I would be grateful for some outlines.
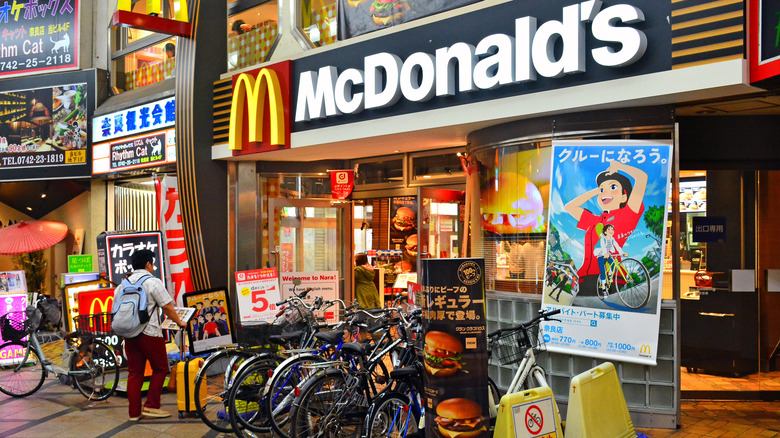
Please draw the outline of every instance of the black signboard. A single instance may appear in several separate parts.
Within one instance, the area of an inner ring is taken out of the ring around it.
[[[418,206],[417,197],[413,196],[406,197],[397,197],[391,198],[391,205],[390,212],[392,216],[389,224],[390,232],[390,245],[391,249],[402,250],[403,261],[408,262],[411,270],[416,264],[418,249],[418,234],[417,222]]]
[[[12,2],[4,1],[0,8],[0,78],[69,69],[77,69],[79,64],[79,23],[78,16],[79,0],[15,0]]]
[[[469,433],[469,437],[489,437],[489,431],[486,317],[485,319],[484,259],[464,258],[460,259],[422,259],[423,322],[425,334],[424,340],[425,423],[427,437],[444,437],[455,436],[454,432]]]
[[[726,236],[726,217],[698,216],[694,216],[692,219],[692,242],[706,242],[721,243],[725,242]]]
[[[761,14],[760,45],[760,59],[764,62],[772,60],[780,56],[780,2],[764,0],[760,2]]]
[[[151,165],[155,163],[166,163],[166,132],[149,135],[110,143],[110,167],[111,171],[132,167],[139,167]]]
[[[76,72],[5,80],[0,81],[0,137],[0,181],[47,179],[90,176],[90,151],[89,144],[91,117],[97,101],[96,69]]]
[[[338,21],[339,41],[377,30],[400,24],[480,1],[478,0],[369,0],[339,0],[338,11]]]
[[[98,265],[101,276],[116,284],[120,283],[133,270],[131,261],[133,252],[145,249],[153,251],[155,258],[153,275],[166,283],[165,266],[164,260],[162,233],[158,231],[147,231],[143,232],[111,233],[104,232],[97,236],[98,260]]]

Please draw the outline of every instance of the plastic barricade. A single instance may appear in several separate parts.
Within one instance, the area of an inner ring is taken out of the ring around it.
[[[506,395],[501,398],[493,437],[510,438],[563,438],[563,430],[559,413],[552,391],[549,387],[541,387]]]
[[[572,378],[570,386],[565,434],[567,438],[635,438],[636,434],[614,365],[608,361]]]

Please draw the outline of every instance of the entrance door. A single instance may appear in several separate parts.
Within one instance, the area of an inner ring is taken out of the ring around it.
[[[420,208],[419,244],[418,242],[419,252],[417,272],[421,272],[419,259],[426,258],[447,258],[460,257],[463,238],[463,213],[465,205],[465,191],[427,188],[418,188],[418,197]]]
[[[269,246],[272,256],[269,261],[278,269],[280,274],[287,272],[306,272],[339,271],[339,287],[342,292],[352,285],[345,283],[345,266],[352,267],[345,262],[345,249],[351,245],[351,238],[345,230],[350,203],[334,202],[328,200],[275,198],[269,200],[270,219],[269,228]]]

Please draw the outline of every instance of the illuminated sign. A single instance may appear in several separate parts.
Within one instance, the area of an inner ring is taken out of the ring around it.
[[[250,152],[260,152],[289,146],[290,133],[288,116],[290,61],[234,76],[229,129],[229,148],[237,155]]]
[[[189,20],[187,2],[186,0],[173,0],[174,18],[170,19],[161,18],[163,14],[162,7],[162,0],[146,0],[146,13],[149,15],[132,12],[132,4],[136,1],[128,0],[118,0],[117,5],[117,12],[113,14],[112,24],[116,26],[129,27],[167,34],[187,37],[191,36],[192,26]]]
[[[96,143],[146,132],[163,128],[175,126],[175,96],[165,99],[133,107],[119,112],[94,117],[92,125],[92,142]]]
[[[93,272],[93,254],[86,254],[84,255],[68,255],[68,272],[70,273]]]
[[[93,147],[93,174],[97,174],[149,167],[154,167],[176,162],[175,141],[175,129],[158,132],[107,143],[98,144]]]
[[[81,292],[77,295],[78,303],[78,315],[92,315],[107,312],[111,312],[113,304],[113,297],[114,289],[100,289],[102,290],[86,291]]]
[[[148,249],[154,253],[154,271],[152,275],[164,282],[166,278],[165,264],[163,259],[162,234],[158,231],[146,231],[148,232],[110,234],[102,233],[97,237],[98,255],[98,264],[100,273],[113,283],[118,284],[129,273],[133,271],[131,259],[136,250]]]
[[[750,77],[752,83],[780,75],[780,5],[777,1],[761,0],[750,0],[748,7],[748,56],[750,64]]]

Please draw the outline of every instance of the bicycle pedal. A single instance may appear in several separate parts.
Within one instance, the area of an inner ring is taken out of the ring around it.
[[[53,362],[50,360],[46,359],[41,361],[41,364],[47,366],[52,365]]]

